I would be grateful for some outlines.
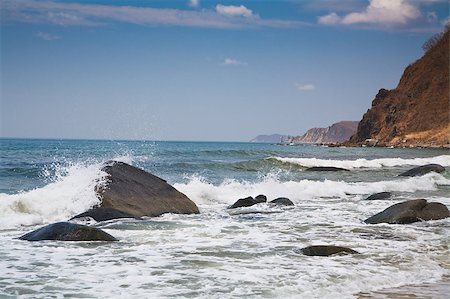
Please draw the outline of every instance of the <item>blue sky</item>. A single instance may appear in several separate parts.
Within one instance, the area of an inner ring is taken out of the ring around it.
[[[430,36],[442,29],[449,16],[448,1],[432,0],[407,0],[225,1],[64,1],[2,0],[1,7],[1,137],[201,140],[246,141],[259,134],[276,133],[299,135],[311,127],[326,126],[341,120],[360,120],[379,88],[395,88],[405,67],[423,55],[421,46]]]

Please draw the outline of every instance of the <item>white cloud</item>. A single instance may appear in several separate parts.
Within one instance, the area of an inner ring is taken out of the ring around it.
[[[232,5],[226,6],[221,4],[217,4],[219,5],[216,5],[216,12],[219,14],[227,16],[236,16],[251,17],[253,14],[252,10],[249,9],[242,5],[238,6],[234,6]]]
[[[226,58],[225,58],[223,62],[222,63],[222,64],[227,66],[231,66],[246,65],[246,63],[245,63],[233,58],[228,58],[230,57]]]
[[[322,24],[342,24],[346,25],[357,24],[379,24],[388,25],[405,24],[420,17],[421,14],[418,8],[410,2],[406,0],[370,0],[369,4],[365,10],[361,12],[353,12],[341,17],[334,13],[325,16],[319,17],[318,21]]]
[[[231,6],[217,5],[215,10],[208,9],[200,10],[186,10],[131,6],[58,2],[54,1],[19,0],[0,0],[2,8],[2,22],[17,22],[50,24],[62,26],[93,26],[102,25],[108,22],[120,22],[146,26],[176,26],[210,28],[231,29],[264,27],[287,28],[304,26],[305,22],[276,19],[263,19],[244,6]],[[229,17],[231,16],[243,16],[241,17]]]
[[[199,7],[200,3],[200,0],[189,0],[188,5],[191,7],[195,7],[193,8]]]
[[[44,32],[38,32],[36,35],[37,37],[47,41],[57,40],[61,38],[60,37],[56,35]]]
[[[298,90],[303,91],[311,91],[316,89],[315,85],[311,84],[303,84],[305,85],[297,83],[294,85],[296,86]]]

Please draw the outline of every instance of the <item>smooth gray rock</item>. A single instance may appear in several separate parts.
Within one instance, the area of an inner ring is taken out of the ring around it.
[[[390,199],[392,197],[392,193],[390,192],[380,192],[371,195],[364,200],[381,200]]]
[[[242,207],[249,207],[259,203],[263,203],[267,201],[267,197],[263,195],[258,195],[258,196],[254,198],[250,196],[245,198],[239,199],[232,205],[228,207],[228,209],[232,209]]]
[[[450,212],[446,206],[438,202],[429,203],[424,199],[416,199],[395,204],[391,206],[379,213],[365,220],[364,222],[370,224],[384,223],[395,224],[407,224],[420,221],[435,220],[443,219],[449,217],[450,217]]]
[[[95,208],[82,213],[75,216],[70,219],[71,220],[79,218],[89,217],[93,219],[98,222],[102,221],[106,221],[114,219],[127,218],[131,218],[140,219],[132,215],[112,208],[106,208],[98,207],[100,208]]]
[[[145,171],[122,162],[111,161],[102,169],[109,175],[107,184],[104,186],[100,184],[97,188],[97,194],[101,202],[100,207],[105,208],[111,208],[136,217],[149,216],[158,216],[165,213],[186,214],[198,214],[199,210],[195,203],[185,195],[166,183],[166,181]]]
[[[268,202],[271,204],[283,206],[292,206],[295,204],[289,199],[284,197],[280,197]]]
[[[41,228],[26,234],[18,238],[22,240],[33,241],[51,240],[68,241],[117,241],[117,239],[100,229],[78,224],[75,224],[67,222],[57,222],[59,223],[50,224]]]
[[[321,166],[319,167],[311,167],[306,169],[306,171],[350,171],[347,169],[337,167]]]
[[[300,252],[308,256],[328,256],[336,254],[358,254],[360,253],[352,249],[345,247],[330,245],[316,245],[314,246],[310,246],[300,249]]]
[[[434,172],[441,173],[445,171],[444,167],[438,164],[429,164],[425,165],[413,168],[405,172],[400,174],[399,176],[406,176],[411,177],[416,176],[420,176],[430,172]]]

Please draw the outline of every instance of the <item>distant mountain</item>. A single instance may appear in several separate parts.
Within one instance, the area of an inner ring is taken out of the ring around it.
[[[252,139],[250,142],[254,142],[269,143],[279,143],[284,139],[287,137],[287,136],[279,134],[273,134],[271,135],[259,135]]]
[[[392,90],[380,89],[372,103],[372,107],[364,114],[357,131],[348,144],[353,145],[358,145],[370,143],[380,146],[405,146],[450,147],[450,130],[449,73],[449,43],[449,26],[443,33],[433,37],[424,46],[426,53],[420,59],[406,67],[397,87]]]
[[[304,135],[291,138],[288,142],[299,143],[338,143],[343,142],[349,140],[352,135],[355,134],[358,126],[359,121],[342,121],[325,128],[313,128],[308,130]]]

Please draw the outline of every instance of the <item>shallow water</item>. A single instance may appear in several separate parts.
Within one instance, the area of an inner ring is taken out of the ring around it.
[[[437,283],[450,274],[450,219],[403,225],[366,225],[363,220],[389,206],[407,199],[422,198],[450,205],[450,153],[444,150],[357,148],[331,148],[312,146],[280,146],[263,144],[235,143],[142,142],[32,140],[2,140],[0,170],[0,257],[0,297],[46,298],[52,297],[105,298],[115,297],[190,298],[218,298],[237,297],[276,298],[357,298],[363,294],[377,295],[387,289],[400,296],[402,286]],[[166,179],[195,202],[202,213],[198,215],[165,215],[140,221],[127,219],[92,224],[117,237],[120,242],[24,242],[14,238],[50,222],[65,220],[98,203],[93,187],[106,179],[101,169],[102,163],[111,159],[117,159],[138,166]],[[289,198],[295,203],[295,207],[273,208],[265,204],[231,211],[225,208],[239,198],[266,194],[269,200],[282,196]],[[322,257],[309,257],[298,253],[298,248],[320,244],[331,244],[350,247],[358,251],[361,255]],[[404,170],[427,163],[439,163],[448,169],[442,174],[432,173],[415,178],[396,177]],[[308,166],[333,166],[349,168],[350,172],[316,173],[303,171]],[[372,192],[393,191],[394,199],[386,201],[363,201]]]

